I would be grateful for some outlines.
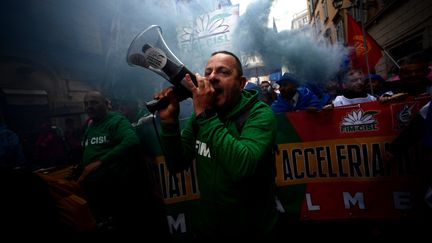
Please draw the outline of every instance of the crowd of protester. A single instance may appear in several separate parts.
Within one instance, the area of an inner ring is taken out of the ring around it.
[[[399,72],[396,78],[385,80],[380,74],[374,73],[365,74],[362,69],[356,68],[350,68],[343,73],[342,77],[336,76],[324,83],[316,83],[304,79],[294,73],[285,72],[279,80],[269,81],[260,81],[261,90],[260,99],[269,105],[274,112],[285,112],[307,110],[318,110],[375,101],[383,103],[396,100],[402,100],[410,96],[426,96],[430,95],[430,89],[432,82],[432,70],[428,56],[423,53],[416,53],[401,60]],[[253,84],[248,83],[245,89],[255,89]]]
[[[6,127],[4,116],[0,120],[0,167],[6,176],[12,169],[25,168],[31,170],[61,166],[73,166],[75,178],[83,187],[85,197],[98,224],[98,229],[104,232],[127,234],[129,237],[141,235],[142,226],[147,229],[147,233],[159,236],[166,235],[168,240],[167,224],[163,209],[163,199],[160,193],[159,175],[155,168],[156,158],[146,146],[149,142],[142,127],[152,125],[145,120],[151,115],[136,101],[124,101],[115,106],[99,91],[91,91],[86,96],[84,102],[89,119],[82,124],[78,120],[65,119],[63,130],[47,121],[42,124],[30,154],[24,154],[19,136]],[[377,73],[364,74],[362,70],[353,68],[346,71],[342,78],[335,77],[322,84],[313,85],[294,73],[284,73],[278,81],[262,81],[257,85],[251,82],[244,82],[245,89],[254,89],[257,97],[266,104],[275,113],[284,112],[307,111],[318,112],[323,109],[330,109],[367,102],[377,102],[384,103],[402,100],[409,97],[431,96],[432,72],[429,59],[422,55],[413,55],[401,61],[397,80],[387,81]],[[388,158],[398,156],[415,141],[420,141],[425,153],[424,181],[425,189],[429,194],[427,201],[432,206],[432,190],[430,152],[432,145],[432,113],[429,102],[421,110],[404,132],[391,143],[388,149]],[[114,142],[102,147],[97,141],[107,139]],[[196,120],[200,123],[210,118],[205,117]],[[150,202],[151,209],[141,206]],[[137,191],[143,192],[147,195],[138,195]],[[208,114],[203,115],[214,117],[214,113]],[[230,55],[223,53],[218,53],[222,56]],[[46,194],[46,188],[40,187]],[[48,209],[52,218],[52,209]],[[40,185],[40,180],[31,178],[37,181]],[[165,130],[166,135],[171,131]]]

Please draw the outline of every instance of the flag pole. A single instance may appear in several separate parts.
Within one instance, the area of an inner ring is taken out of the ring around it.
[[[386,54],[389,59],[395,64],[398,69],[400,69],[400,65],[398,65],[398,64],[386,50],[382,48],[382,50],[384,53],[385,54]]]
[[[278,32],[276,24],[275,17],[273,17],[273,30],[275,33],[279,33]]]
[[[368,59],[368,49],[365,31],[364,22],[364,13],[363,0],[360,1],[360,5],[359,7],[361,11],[360,21],[361,25],[363,41],[363,44],[365,52],[365,57],[367,72],[369,83],[372,97],[373,95],[374,97],[374,93],[371,80],[370,73],[370,69]]]

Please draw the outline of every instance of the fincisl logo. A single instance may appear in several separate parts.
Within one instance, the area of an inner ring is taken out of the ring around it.
[[[368,111],[364,112],[364,111],[360,109],[358,110],[354,110],[349,113],[345,116],[341,122],[340,129],[341,133],[347,133],[358,132],[371,131],[378,130],[377,124],[378,124],[377,120],[375,119],[375,115],[379,112],[377,111]]]

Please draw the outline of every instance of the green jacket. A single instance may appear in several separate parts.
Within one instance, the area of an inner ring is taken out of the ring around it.
[[[79,166],[83,168],[87,165],[95,161],[100,160],[102,161],[101,167],[96,171],[88,175],[86,180],[97,180],[103,178],[108,180],[126,175],[127,170],[136,158],[133,156],[139,145],[139,140],[129,121],[123,116],[114,112],[109,112],[104,119],[98,122],[90,123],[86,129],[84,134],[82,144],[84,149],[83,160]]]
[[[180,134],[179,124],[167,123],[161,123],[161,138],[165,153],[167,165],[171,172],[178,172],[186,168],[196,159],[196,165],[198,184],[200,192],[200,222],[198,226],[203,234],[213,237],[243,236],[250,237],[259,237],[268,233],[273,227],[277,219],[277,214],[275,206],[275,166],[272,152],[276,136],[276,123],[275,116],[268,105],[258,100],[258,92],[244,90],[240,102],[230,111],[226,115],[219,114],[203,119],[192,116]],[[240,132],[237,126],[239,117],[246,113],[247,115]]]

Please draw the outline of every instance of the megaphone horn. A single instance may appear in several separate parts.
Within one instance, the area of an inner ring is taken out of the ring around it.
[[[195,75],[185,67],[183,63],[173,54],[166,44],[162,36],[162,31],[160,27],[156,25],[152,25],[135,37],[128,50],[127,59],[128,64],[132,66],[140,66],[155,72],[174,85],[174,93],[179,101],[182,101],[192,96],[191,92],[182,84],[185,82],[184,78],[186,74],[190,75],[195,85],[197,84]],[[147,108],[152,114],[157,110],[165,108],[169,103],[167,99],[162,100],[154,100],[146,103]]]
[[[129,55],[128,61],[129,63],[140,66],[145,68],[149,68],[149,65],[144,56],[140,54],[135,53],[130,56]]]

